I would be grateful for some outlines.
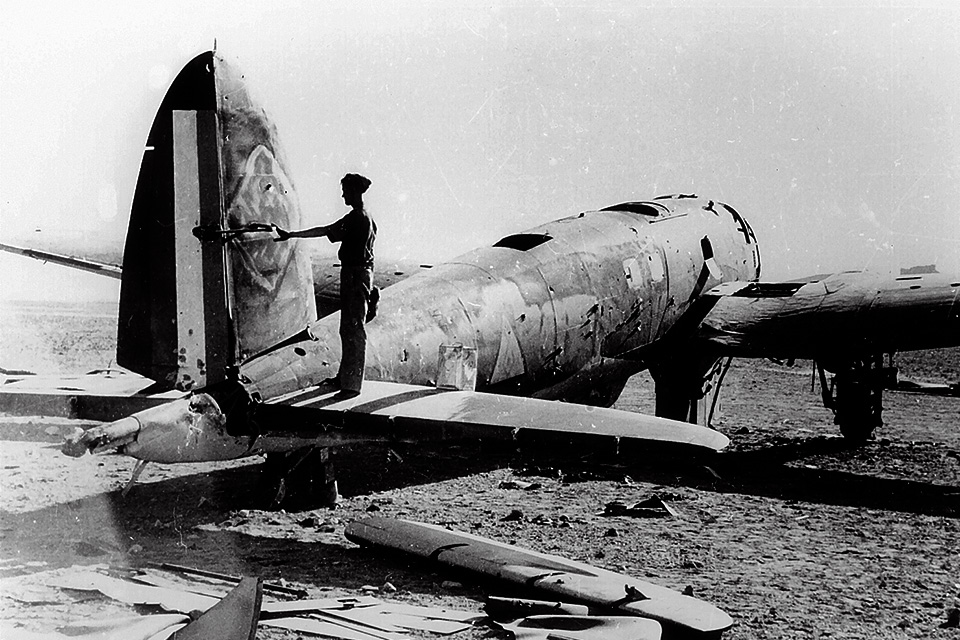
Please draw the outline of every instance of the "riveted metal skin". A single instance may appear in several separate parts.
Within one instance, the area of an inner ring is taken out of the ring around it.
[[[572,379],[616,386],[645,366],[645,360],[670,338],[710,288],[723,282],[757,278],[760,258],[752,232],[739,214],[721,203],[693,197],[669,197],[645,203],[630,203],[557,220],[411,276],[383,291],[378,317],[368,325],[366,379],[432,386],[436,381],[437,354],[441,345],[458,344],[477,349],[477,390],[536,395],[543,398],[576,400],[586,386],[564,384]],[[309,331],[317,340],[289,346],[244,363],[240,372],[247,392],[267,399],[318,383],[336,373],[340,357],[337,313],[311,324]]]

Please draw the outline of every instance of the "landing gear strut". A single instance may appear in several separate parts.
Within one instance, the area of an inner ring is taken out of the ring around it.
[[[896,380],[897,370],[894,366],[884,366],[883,355],[876,355],[865,359],[846,362],[829,368],[836,373],[828,384],[824,367],[820,362],[816,365],[820,377],[822,398],[825,406],[833,411],[835,424],[839,426],[842,435],[854,444],[861,444],[870,438],[875,428],[882,426],[882,389]]]
[[[328,448],[311,447],[295,451],[268,454],[261,470],[261,480],[262,500],[265,508],[273,510],[284,508],[288,510],[309,509],[320,507],[334,508],[339,501],[339,497],[333,461]]]
[[[714,416],[723,380],[733,358],[691,357],[659,362],[651,366],[650,371],[655,382],[656,404],[656,416],[698,424],[709,427]]]

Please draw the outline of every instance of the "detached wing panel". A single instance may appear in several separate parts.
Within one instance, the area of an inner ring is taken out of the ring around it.
[[[700,426],[631,412],[544,400],[466,391],[441,391],[433,388],[367,380],[361,395],[348,400],[338,400],[335,392],[314,387],[281,397],[258,407],[256,420],[267,433],[276,432],[276,424],[300,432],[315,433],[322,432],[329,436],[341,434],[346,438],[361,436],[406,440],[427,440],[469,438],[515,440],[534,439],[538,441],[593,444],[616,444],[622,449],[631,445],[678,445],[715,451],[723,448],[730,442],[723,434]]]
[[[863,356],[879,353],[960,346],[960,277],[939,275],[909,276],[889,278],[867,273],[843,273],[803,281],[784,283],[733,283],[716,288],[723,295],[701,325],[697,337],[706,345],[725,355],[744,357],[798,358],[816,359],[826,356]]]
[[[716,638],[734,623],[729,615],[711,604],[646,581],[557,556],[545,554],[466,533],[420,522],[373,517],[350,523],[346,529],[346,537],[356,543],[401,551],[416,556],[429,559],[447,567],[464,570],[503,581],[554,597],[619,610],[626,614],[654,619],[668,626],[680,638]]]

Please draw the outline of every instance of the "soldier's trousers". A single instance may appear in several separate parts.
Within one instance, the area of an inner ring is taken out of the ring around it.
[[[342,356],[338,375],[341,389],[349,391],[360,391],[364,373],[366,336],[364,324],[367,313],[367,306],[372,286],[373,272],[371,268],[348,266],[341,266],[340,291],[341,312],[340,321],[340,332]]]

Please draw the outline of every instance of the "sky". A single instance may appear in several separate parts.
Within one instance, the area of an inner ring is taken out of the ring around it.
[[[326,223],[344,213],[338,182],[344,172],[362,172],[374,182],[365,199],[379,226],[378,255],[434,263],[552,219],[621,202],[683,191],[723,201],[740,210],[759,237],[766,280],[851,269],[895,272],[902,267],[935,263],[941,272],[960,273],[960,2],[647,2],[599,0],[595,2],[292,2],[45,2],[6,4],[0,34],[0,241],[38,244],[67,238],[91,248],[121,245],[147,131],[169,82],[191,57],[213,47],[245,74],[250,89],[276,123],[308,224]],[[3,255],[1,297],[32,295],[116,297],[117,284]]]

